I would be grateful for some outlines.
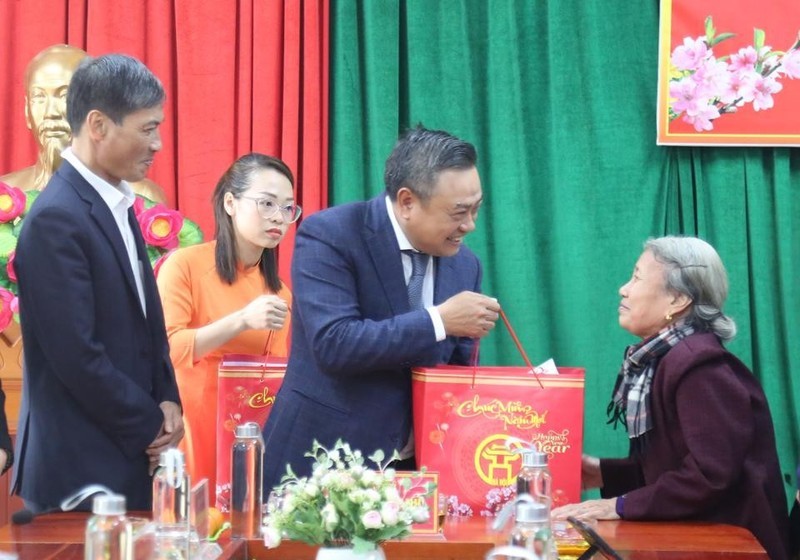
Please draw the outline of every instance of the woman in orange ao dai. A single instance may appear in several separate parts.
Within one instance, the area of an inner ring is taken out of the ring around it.
[[[291,170],[280,159],[252,152],[235,161],[218,182],[212,198],[215,216],[215,240],[175,251],[161,266],[157,280],[163,304],[171,357],[175,370],[183,406],[186,434],[183,442],[188,468],[193,481],[208,478],[210,494],[216,491],[216,460],[217,388],[218,367],[223,355],[231,353],[287,357],[289,344],[291,293],[278,276],[275,250],[289,227],[300,217],[301,209],[295,202],[293,192],[294,180]]]

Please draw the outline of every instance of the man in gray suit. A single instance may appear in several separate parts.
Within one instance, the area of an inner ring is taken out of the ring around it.
[[[56,508],[61,500],[87,484],[98,483],[126,496],[129,510],[149,510],[152,496],[150,473],[161,451],[177,444],[183,434],[180,401],[169,355],[161,305],[142,235],[132,209],[134,194],[129,182],[142,180],[162,145],[158,128],[163,120],[164,91],[158,79],[137,59],[119,54],[84,59],[73,75],[67,94],[67,118],[73,134],[70,148],[61,153],[64,161],[33,205],[20,232],[15,264],[19,287],[21,324],[24,345],[23,390],[13,488],[33,511]]]
[[[385,165],[385,192],[372,200],[330,208],[306,218],[298,230],[292,266],[293,295],[292,320],[292,347],[284,381],[265,427],[265,493],[278,483],[288,464],[298,476],[308,475],[311,463],[304,455],[315,439],[327,447],[340,438],[367,455],[380,448],[389,456],[397,449],[403,459],[396,468],[414,469],[411,398],[411,367],[441,363],[468,364],[475,339],[486,335],[496,322],[500,308],[496,300],[480,294],[481,266],[476,256],[462,244],[465,236],[472,231],[483,199],[474,146],[447,133],[418,127],[399,139]]]

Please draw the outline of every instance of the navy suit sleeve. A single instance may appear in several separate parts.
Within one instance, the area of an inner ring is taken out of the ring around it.
[[[94,422],[115,439],[128,456],[135,456],[154,440],[163,422],[163,414],[149,391],[111,361],[102,342],[114,335],[106,332],[99,333],[95,320],[97,313],[115,313],[132,304],[126,298],[125,286],[97,286],[92,275],[92,266],[116,266],[116,262],[92,263],[87,251],[90,243],[86,226],[80,222],[86,217],[61,208],[47,207],[27,220],[17,253],[25,257],[19,271],[23,325],[34,334],[47,364],[70,396]],[[100,289],[119,293],[119,309],[97,309],[95,295]],[[129,321],[133,314],[120,314],[119,321]]]
[[[158,403],[169,401],[182,406],[176,381],[173,366],[169,357],[169,348],[168,343],[164,343],[164,348],[163,369],[161,374],[157,380],[157,386],[156,399]]]
[[[340,233],[347,228],[339,224],[332,226],[319,220],[308,219],[298,231],[292,266],[292,275],[295,311],[301,318],[308,344],[320,369],[333,375],[354,375],[369,371],[387,370],[416,365],[433,365],[439,360],[439,352],[432,322],[427,311],[419,310],[394,315],[390,309],[387,294],[362,247],[352,237],[352,232]],[[384,312],[365,313],[366,308],[373,309],[385,306]]]

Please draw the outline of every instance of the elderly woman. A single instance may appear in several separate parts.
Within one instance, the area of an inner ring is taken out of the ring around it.
[[[689,237],[665,237],[647,241],[631,278],[620,290],[619,323],[626,330],[643,340],[627,349],[608,410],[611,422],[626,425],[630,442],[630,453],[627,459],[601,459],[583,456],[582,479],[585,488],[600,488],[603,498],[557,508],[552,515],[560,517],[571,515],[601,519],[660,520],[699,520],[739,525],[751,531],[774,560],[787,558],[787,510],[769,407],[759,383],[746,366],[721,345],[735,336],[735,323],[721,311],[728,292],[726,271],[716,251],[704,241]]]

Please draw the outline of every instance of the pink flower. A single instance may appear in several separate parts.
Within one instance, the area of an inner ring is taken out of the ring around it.
[[[177,247],[179,243],[178,235],[183,225],[183,218],[179,212],[169,209],[160,203],[150,208],[142,211],[137,217],[141,228],[145,242],[151,245],[167,249],[173,249]]]
[[[15,251],[13,251],[9,254],[8,261],[6,267],[7,276],[12,283],[17,283],[17,279],[14,266],[15,255]]]
[[[154,276],[157,278],[161,267],[168,257],[174,253],[174,250],[171,250],[166,253],[160,256],[154,264],[153,267]]]
[[[399,504],[395,502],[387,502],[382,505],[380,513],[381,518],[383,523],[389,526],[395,525],[398,521],[398,516],[400,508]]]
[[[754,70],[758,59],[758,54],[753,46],[747,46],[749,47],[739,49],[738,53],[731,55],[729,65],[731,70],[735,71],[746,70],[750,71]]]
[[[719,61],[712,57],[704,60],[699,63],[697,70],[691,77],[698,82],[699,94],[709,98],[714,98],[719,97],[719,93],[727,87],[730,81],[730,74],[728,70],[728,65]]]
[[[383,523],[381,515],[378,511],[374,510],[370,510],[363,514],[361,520],[363,524],[366,529],[378,529],[383,527]]]
[[[731,74],[727,87],[720,92],[720,98],[723,103],[729,104],[735,102],[736,106],[742,106],[753,101],[754,94],[754,90],[753,86],[757,73],[749,70],[740,70]]]
[[[15,304],[16,296],[11,292],[4,288],[0,288],[0,332],[6,329],[12,321],[14,312],[14,307],[19,304]]]
[[[136,196],[134,202],[133,207],[134,213],[137,218],[145,209],[144,199],[139,196]]]
[[[711,121],[719,117],[720,116],[719,109],[714,105],[707,105],[700,107],[697,111],[687,112],[682,118],[683,121],[694,126],[695,130],[698,132],[705,130],[712,130],[713,128]]]
[[[14,187],[0,181],[0,222],[5,223],[12,221],[21,215],[24,211],[26,207],[26,195],[21,189]]]
[[[783,86],[773,77],[765,77],[758,75],[753,86],[754,90],[753,109],[756,111],[771,109],[774,105],[774,101],[772,94],[781,91]]]
[[[774,106],[773,96],[784,88],[779,81],[784,76],[800,79],[800,39],[786,52],[772,51],[772,47],[764,44],[765,35],[763,30],[755,29],[754,39],[755,45],[740,48],[734,53],[719,60],[715,57],[711,47],[734,36],[733,32],[716,34],[711,15],[705,21],[706,35],[697,38],[685,37],[682,44],[673,49],[670,61],[669,107],[671,120],[680,116],[683,121],[692,125],[699,132],[713,129],[712,121],[723,114],[734,113],[746,104],[751,102],[755,111],[767,110]]]
[[[779,71],[792,79],[796,78],[800,78],[800,49],[793,49],[784,55],[781,61],[782,66]]]
[[[670,96],[673,100],[671,107],[676,114],[680,114],[684,112],[696,112],[699,106],[708,102],[705,98],[701,98],[698,94],[698,83],[691,77],[687,77],[679,80],[671,82],[669,86],[669,92]]]
[[[707,45],[704,37],[699,37],[694,40],[689,37],[685,37],[682,46],[678,46],[673,52],[671,57],[671,61],[674,66],[680,70],[695,70],[703,59],[710,55],[712,52]]]

